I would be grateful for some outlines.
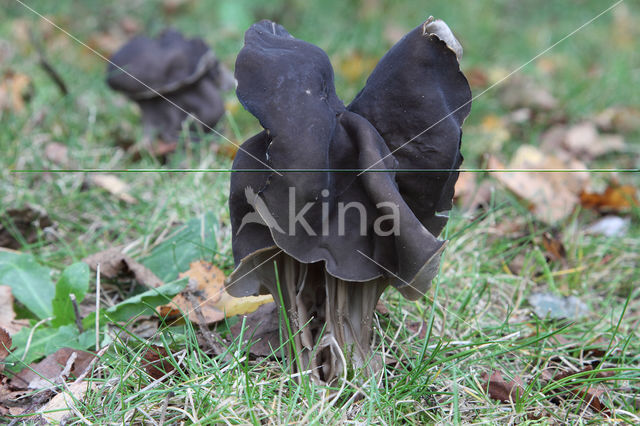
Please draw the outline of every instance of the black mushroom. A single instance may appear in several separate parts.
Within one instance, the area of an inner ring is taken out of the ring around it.
[[[116,52],[110,59],[107,72],[107,83],[113,89],[123,93],[138,104],[142,112],[142,120],[146,135],[156,134],[166,141],[175,141],[179,135],[183,122],[191,115],[195,126],[200,125],[204,131],[210,131],[217,123],[224,113],[224,103],[220,92],[233,88],[234,82],[232,75],[216,57],[202,39],[186,39],[177,30],[167,29],[154,39],[143,36],[136,36]]]
[[[413,301],[424,295],[437,273],[445,241],[437,239],[448,218],[438,213],[451,209],[454,186],[462,159],[460,152],[461,126],[471,107],[471,91],[459,66],[460,46],[444,22],[431,18],[401,39],[379,62],[362,90],[347,108],[335,93],[332,65],[322,49],[291,36],[283,27],[267,20],[255,24],[245,33],[245,44],[236,61],[237,95],[244,107],[256,116],[265,130],[245,142],[234,160],[229,203],[233,233],[233,253],[237,268],[226,283],[228,292],[237,296],[271,293],[288,318],[299,371],[308,371],[317,382],[333,384],[348,371],[360,369],[368,376],[379,368],[377,357],[372,354],[372,321],[376,302],[389,284]]]

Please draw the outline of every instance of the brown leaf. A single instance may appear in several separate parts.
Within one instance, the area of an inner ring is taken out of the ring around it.
[[[13,306],[14,300],[12,293],[11,287],[3,285],[0,285],[0,328],[4,329],[9,335],[14,335],[21,329],[29,324],[29,320],[16,320]]]
[[[597,412],[601,412],[610,415],[608,408],[601,402],[600,397],[605,393],[606,388],[599,384],[585,384],[572,385],[571,378],[578,375],[577,380],[586,377],[582,374],[593,370],[593,366],[587,366],[577,371],[567,370],[563,364],[561,367],[551,367],[547,368],[542,371],[541,377],[544,382],[551,382],[568,381],[562,388],[579,397],[592,409]],[[615,373],[606,371],[604,372],[596,372],[594,376],[600,378],[612,377]]]
[[[191,262],[189,270],[179,275],[180,278],[189,277],[189,283],[183,291],[174,297],[168,307],[188,314],[188,318],[193,322],[198,323],[211,324],[226,318],[255,311],[260,305],[274,301],[271,295],[242,297],[238,298],[232,296],[227,293],[224,285],[225,277],[223,272],[217,267],[206,261]],[[160,307],[159,309],[166,312],[166,307]]]
[[[107,174],[91,174],[89,179],[92,184],[107,191],[126,203],[133,204],[137,203],[137,200],[128,193],[128,184],[127,184],[115,175]]]
[[[169,373],[174,371],[175,367],[170,360],[171,358],[167,351],[164,347],[153,345],[148,348],[142,355],[142,365],[145,371],[152,377],[157,380]]]
[[[468,173],[461,173],[457,182],[456,181],[454,200],[462,211],[468,211],[472,212],[477,209],[487,207],[490,203],[493,190],[493,186],[491,182],[485,180],[478,184],[474,173],[466,172]]]
[[[483,69],[475,67],[477,68],[472,68],[466,71],[465,74],[468,80],[469,84],[472,89],[484,88],[489,85],[489,77]]]
[[[6,71],[0,80],[0,117],[3,111],[7,111],[15,113],[22,113],[25,109],[25,102],[32,96],[32,87],[31,80],[27,75],[13,72],[14,71]]]
[[[592,159],[613,152],[622,151],[625,147],[624,138],[619,135],[600,135],[595,124],[591,122],[583,122],[568,129],[565,141],[565,147],[572,153],[581,158]]]
[[[87,44],[94,50],[107,57],[113,55],[120,47],[126,43],[128,38],[124,31],[115,27],[107,31],[92,34],[89,38]],[[92,52],[88,51],[88,53],[94,54]]]
[[[377,304],[376,305],[375,311],[381,315],[389,315],[389,309],[388,309],[386,304],[381,300],[378,300]]]
[[[602,212],[625,212],[630,210],[632,206],[640,206],[636,194],[637,190],[633,187],[629,185],[611,185],[602,193],[592,193],[584,191],[580,195],[580,201],[583,207],[593,209]]]
[[[75,378],[83,374],[95,357],[95,354],[80,350],[69,348],[62,348],[37,363],[33,363],[29,367],[25,368],[12,378],[10,382],[11,387],[15,389],[38,389],[50,386],[50,382],[55,382],[60,376],[73,353],[75,353],[76,357],[69,373],[69,377]]]
[[[418,339],[424,339],[426,336],[428,326],[426,321],[410,321],[405,323],[405,326],[409,332],[415,335],[416,333]]]
[[[216,154],[230,159],[234,159],[236,155],[239,147],[230,143],[223,142],[218,143],[214,147]]]
[[[67,146],[61,143],[57,142],[48,142],[45,147],[44,154],[47,159],[53,163],[65,167],[69,165],[68,150]]]
[[[557,101],[551,93],[545,88],[538,84],[530,78],[520,74],[516,74],[503,81],[500,87],[499,97],[502,103],[509,109],[525,108],[529,108],[540,111],[549,111],[555,109],[557,105]]]
[[[193,4],[193,0],[162,0],[162,8],[165,15],[175,15],[183,12]]]
[[[0,327],[0,372],[1,374],[5,366],[3,362],[7,357],[9,355],[9,351],[12,345],[12,340],[8,332],[2,327]]]
[[[561,240],[557,237],[553,235],[549,232],[544,232],[542,235],[542,244],[545,249],[547,255],[551,260],[565,262],[566,260],[566,250]]]
[[[600,385],[587,385],[585,386],[571,389],[571,392],[582,399],[593,411],[604,413],[602,414],[610,415],[609,409],[601,402],[600,398],[605,392],[605,388]]]
[[[156,288],[162,286],[163,282],[150,270],[127,255],[121,252],[119,248],[112,248],[92,255],[82,260],[95,272],[99,263],[100,265],[100,273],[102,277],[113,279],[126,277],[135,279],[139,283],[149,288]]]
[[[276,349],[280,347],[280,333],[277,307],[275,303],[268,303],[261,306],[255,311],[247,315],[242,316],[229,330],[233,339],[238,339],[242,331],[243,319],[245,325],[242,346],[246,347],[250,345],[249,349],[249,353],[256,357],[264,357],[271,356]],[[280,354],[276,351],[276,357]]]
[[[629,107],[624,107],[620,106],[606,109],[597,115],[594,119],[595,123],[601,130],[609,132],[631,133],[640,130],[640,109]]]
[[[517,401],[524,393],[524,385],[523,381],[520,377],[514,376],[514,381],[505,381],[501,373],[497,371],[493,371],[490,376],[488,373],[484,373],[482,379],[484,382],[488,394],[492,399],[507,403],[511,401]]]
[[[2,215],[2,221],[0,221],[0,247],[4,247],[14,249],[20,248],[22,244],[13,235],[18,232],[29,245],[37,240],[39,231],[53,224],[45,210],[38,206],[28,204],[21,208],[14,208],[6,210]]]
[[[529,208],[537,219],[548,224],[553,224],[567,218],[579,202],[579,194],[587,184],[589,177],[587,172],[573,172],[569,173],[540,171],[505,172],[493,170],[490,174],[518,196],[528,202]],[[517,151],[509,165],[509,169],[583,169],[587,167],[577,160],[564,161],[557,157],[543,153],[535,147],[530,145],[522,145]],[[504,165],[494,157],[490,157],[488,163],[489,169],[505,169]]]
[[[561,151],[565,151],[568,158],[578,158],[584,161],[589,161],[601,156],[609,153],[623,151],[625,148],[625,142],[622,136],[615,134],[600,134],[595,123],[587,121],[572,126],[558,125],[552,127],[541,135],[541,148],[546,152],[557,155],[563,155]]]

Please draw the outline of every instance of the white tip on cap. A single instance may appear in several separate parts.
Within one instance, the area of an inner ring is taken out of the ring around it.
[[[438,19],[436,20],[431,16],[423,25],[423,35],[434,35],[446,43],[449,48],[455,53],[459,61],[461,60],[463,53],[463,49],[461,45],[455,37],[452,31],[444,21]]]

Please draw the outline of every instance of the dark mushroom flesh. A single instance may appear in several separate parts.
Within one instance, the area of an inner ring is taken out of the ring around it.
[[[218,60],[202,39],[187,39],[176,30],[169,29],[164,31],[156,38],[136,36],[115,53],[110,60],[107,72],[107,82],[111,88],[124,94],[138,104],[141,110],[143,126],[147,135],[157,135],[165,141],[175,141],[180,133],[183,123],[190,118],[195,126],[201,126],[205,132],[212,130],[224,113],[224,104],[220,91],[232,89],[234,82],[232,76]]]
[[[347,108],[336,94],[330,60],[320,48],[291,36],[283,27],[267,20],[253,25],[245,34],[245,44],[236,61],[237,95],[244,107],[256,116],[265,130],[245,142],[235,158],[231,180],[230,208],[236,269],[227,282],[227,291],[236,296],[271,293],[290,321],[299,367],[321,383],[335,384],[347,371],[361,369],[368,376],[381,366],[371,350],[373,314],[378,298],[389,284],[413,301],[424,295],[437,273],[445,242],[437,238],[448,218],[440,213],[449,209],[460,162],[461,126],[470,109],[471,91],[458,63],[459,45],[444,22],[430,19],[400,40],[379,62],[361,92]],[[406,171],[413,169],[434,170],[428,173]]]

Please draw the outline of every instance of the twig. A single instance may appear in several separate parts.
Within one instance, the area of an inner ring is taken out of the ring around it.
[[[80,334],[82,334],[84,331],[78,306],[77,301],[75,294],[71,293],[69,297],[72,303],[73,308],[75,317],[75,322]]]
[[[78,383],[84,379],[92,369],[95,364],[104,354],[108,349],[111,345],[107,345],[98,352],[97,352],[95,356],[90,362],[85,369],[76,379],[74,383]]]
[[[60,91],[63,96],[65,96],[68,94],[68,90],[64,81],[60,75],[53,67],[47,59],[45,55],[44,50],[42,45],[37,38],[34,31],[30,29],[29,33],[30,39],[38,54],[39,60],[39,64],[50,78],[51,78]]]
[[[165,421],[166,413],[170,398],[174,397],[174,393],[175,392],[171,391],[167,393],[165,400],[163,404],[160,418],[159,423],[160,426],[164,425]]]
[[[51,317],[43,319],[42,320],[35,324],[33,328],[30,331],[25,347],[24,352],[21,358],[21,362],[25,359],[31,344],[34,333],[37,328],[44,323],[51,320],[53,318]]]
[[[100,345],[99,332],[100,326],[99,321],[100,317],[99,313],[100,305],[100,264],[98,263],[96,267],[96,295],[95,318],[95,334],[96,338],[95,349],[97,353],[100,349]]]

